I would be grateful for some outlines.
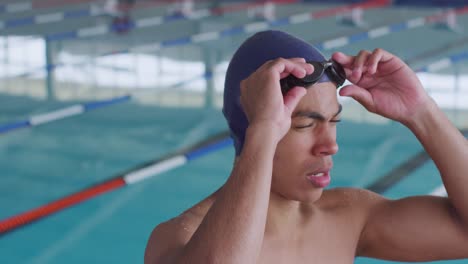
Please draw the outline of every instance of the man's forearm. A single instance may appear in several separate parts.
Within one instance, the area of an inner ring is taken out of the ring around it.
[[[199,227],[186,246],[180,259],[179,263],[255,263],[257,259],[262,246],[269,200],[272,172],[272,163],[277,141],[270,129],[258,129],[248,128],[246,136],[245,146],[227,182],[217,196],[216,200]]]
[[[455,208],[462,221],[468,226],[468,188],[468,142],[458,130],[448,119],[442,111],[438,108],[433,101],[426,108],[407,124],[408,126],[418,138],[435,163],[439,170],[449,197],[452,204]]]

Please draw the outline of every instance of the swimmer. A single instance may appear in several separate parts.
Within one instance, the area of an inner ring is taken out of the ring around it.
[[[384,50],[361,51],[353,57],[337,51],[331,58],[339,74],[340,66],[351,84],[341,88],[340,95],[354,98],[371,112],[399,122],[412,131],[436,164],[449,197],[420,196],[391,201],[371,191],[353,188],[324,189],[331,182],[332,156],[337,153],[336,128],[342,108],[337,99],[336,90],[341,83],[335,74],[306,62],[318,62],[325,66],[327,60],[316,49],[300,39],[280,31],[264,31],[251,36],[238,49],[230,62],[226,75],[223,112],[227,120],[235,146],[236,157],[232,172],[225,184],[216,192],[179,216],[157,226],[150,235],[145,254],[145,264],[214,263],[231,264],[264,263],[329,263],[352,264],[357,256],[399,261],[426,261],[468,258],[468,142],[447,118],[425,91],[414,72],[399,58]],[[317,70],[324,71],[314,77],[307,89],[299,86],[291,87],[282,94],[280,80],[291,75],[298,79],[311,75]]]

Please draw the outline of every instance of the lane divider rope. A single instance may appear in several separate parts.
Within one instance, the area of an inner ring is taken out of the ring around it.
[[[26,120],[17,121],[1,125],[0,126],[0,134],[3,134],[24,128],[28,128],[59,120],[70,117],[86,113],[93,110],[108,106],[125,102],[129,101],[131,98],[130,94],[124,96],[118,97],[106,100],[91,102],[80,104],[74,105],[53,111],[41,114],[35,115],[30,117]]]
[[[129,49],[115,50],[109,52],[98,54],[93,57],[97,58],[106,57],[121,54],[148,52],[155,52],[161,49],[171,47],[193,44],[197,44],[217,40],[242,34],[249,34],[258,31],[280,26],[298,24],[304,23],[309,21],[346,13],[354,9],[359,8],[363,10],[387,6],[391,4],[391,0],[369,0],[364,2],[341,6],[319,11],[298,14],[266,22],[256,22],[250,23],[240,26],[236,26],[219,31],[215,31],[205,32],[179,38],[146,44],[137,45]],[[78,66],[90,63],[88,59],[79,62],[69,63],[59,63],[46,65],[17,75],[6,77],[11,79],[25,77],[45,70],[52,71],[60,67],[67,66]],[[48,40],[62,40],[65,38],[75,38],[75,32],[66,32],[59,36],[49,36]],[[337,40],[331,40],[329,44],[326,42],[316,45],[321,48],[333,48]],[[352,37],[344,38],[344,45],[355,43],[358,39]],[[364,40],[362,37],[358,40]]]
[[[176,152],[156,160],[148,162],[93,186],[56,200],[46,204],[0,221],[0,236],[65,209],[95,197],[126,186],[143,181],[167,171],[184,165],[189,162],[231,145],[232,141],[229,135],[229,131],[224,131],[188,148]]]

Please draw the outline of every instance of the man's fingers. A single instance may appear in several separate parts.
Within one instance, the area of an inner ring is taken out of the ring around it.
[[[273,62],[272,67],[273,71],[280,74],[280,78],[283,78],[291,74],[299,78],[304,78],[307,74],[311,74],[313,71],[313,66],[307,63],[306,63],[304,59],[300,60],[288,59],[278,59]]]
[[[375,74],[377,70],[379,62],[380,62],[383,60],[385,53],[385,51],[381,49],[375,49],[371,55],[370,56],[367,62],[367,68],[368,68],[367,72],[370,74]]]
[[[288,91],[284,97],[284,103],[288,110],[291,115],[293,111],[301,99],[306,93],[306,88],[297,86]]]
[[[360,79],[361,76],[363,72],[367,71],[366,70],[365,66],[371,54],[369,51],[365,50],[361,50],[358,54],[358,55],[355,59],[353,65],[353,69],[352,74],[353,78]]]
[[[300,62],[304,63],[307,61],[303,58],[297,57],[298,58],[293,58],[287,59],[294,62]]]
[[[355,57],[353,56],[348,55],[341,52],[336,52],[332,54],[332,59],[339,63],[340,64],[344,67],[348,67],[352,65]]]
[[[363,71],[365,62],[371,53],[367,51],[362,51],[356,56],[352,56],[345,54],[341,52],[336,52],[332,55],[332,59],[342,65],[345,71],[348,80],[354,83],[358,83],[361,78]]]
[[[341,96],[345,96],[353,98],[366,108],[367,110],[371,112],[375,112],[375,108],[372,96],[369,91],[356,85],[348,85],[340,89],[339,93]]]

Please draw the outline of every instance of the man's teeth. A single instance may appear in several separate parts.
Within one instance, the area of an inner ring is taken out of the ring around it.
[[[320,173],[314,174],[311,175],[314,177],[320,177],[325,175],[325,173],[321,172]]]

